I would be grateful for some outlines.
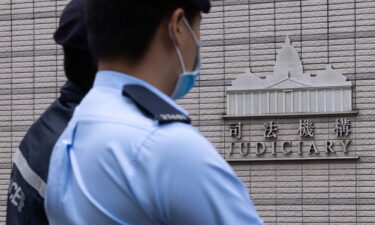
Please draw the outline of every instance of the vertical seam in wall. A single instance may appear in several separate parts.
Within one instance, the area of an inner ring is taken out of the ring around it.
[[[329,224],[331,224],[331,195],[330,197],[331,191],[331,162],[328,162],[328,212]],[[327,125],[328,123],[327,130],[327,139],[325,140],[331,140],[329,139],[330,129],[330,118],[327,118]]]
[[[329,15],[330,7],[329,7],[330,5],[329,0],[327,0],[327,52],[328,64],[330,64],[330,22]]]
[[[302,31],[303,33],[302,19],[303,21],[302,16],[302,0],[298,1],[300,2],[299,9],[300,7],[300,46],[301,50],[300,59],[303,66],[303,38]]]
[[[250,0],[248,0],[248,7],[249,23],[248,30],[249,28],[249,69],[250,71],[252,67],[251,52],[251,43],[252,45],[251,40],[252,42],[251,33],[251,4]]]
[[[224,86],[224,92],[226,88],[226,41],[225,24],[226,20],[225,19],[225,8],[224,1],[222,1],[222,6],[221,4],[222,10],[222,19],[223,17],[222,24],[222,29],[223,39],[222,37],[223,43],[223,68]],[[223,143],[222,147],[224,148],[224,158],[226,158],[226,152],[225,154],[226,146],[226,141],[225,137],[226,129],[226,125],[224,122],[223,129]],[[224,107],[227,108],[227,106],[228,102],[226,102],[226,98],[224,94]]]
[[[11,44],[10,63],[11,68],[10,73],[10,94],[11,92],[10,101],[10,123],[11,127],[10,129],[11,133],[10,138],[10,146],[11,160],[10,164],[12,169],[13,163],[13,39],[13,10],[12,8],[13,4],[13,0],[10,0],[10,16],[11,32],[10,37],[11,35],[10,44]]]
[[[36,80],[35,67],[36,56],[35,53],[36,49],[35,47],[36,43],[35,38],[36,33],[35,30],[36,30],[35,23],[35,1],[33,1],[32,4],[32,28],[33,26],[32,36],[33,44],[32,49],[33,53],[32,54],[33,58],[32,67],[32,119],[33,117],[32,121],[35,121],[35,106],[36,102],[35,85]]]
[[[329,218],[328,224],[331,224],[331,162],[328,162],[328,220]],[[329,0],[327,0],[326,5],[327,3],[327,15],[326,13],[327,21],[327,37],[327,56],[328,64],[330,64],[330,52],[329,54],[330,48],[330,28],[329,11],[330,9],[329,4]],[[327,136],[329,136],[329,125],[330,127],[329,120],[330,120],[329,118],[327,119],[328,123],[327,132]]]
[[[249,65],[249,69],[250,71],[252,67],[251,52],[252,39],[251,36],[251,9],[252,3],[251,5],[251,0],[248,0],[248,14],[249,16],[248,21],[249,21],[248,25],[249,43]],[[250,195],[252,191],[252,182],[253,184],[251,177],[252,179],[252,166],[253,165],[249,164],[249,171],[250,183],[249,181]],[[251,134],[251,119],[248,119],[249,133],[249,146],[250,144],[252,139]],[[251,147],[249,147],[249,152],[251,152]],[[252,110],[251,108],[250,111]],[[246,106],[245,107],[246,109]]]
[[[276,225],[278,222],[278,200],[277,181],[277,164],[278,166],[277,160],[274,165],[274,195],[275,203],[275,207]],[[276,0],[274,0],[273,3],[273,26],[274,48],[274,61],[276,61],[277,54],[276,45],[277,40],[276,39],[277,34],[276,25]],[[277,119],[274,119],[275,124],[277,124]]]
[[[355,98],[354,108],[356,111],[357,107],[357,96],[356,92],[357,82],[357,28],[356,30],[357,22],[357,9],[356,0],[354,0],[354,36],[355,34],[354,41],[354,86],[352,92],[354,92],[354,100]],[[355,215],[356,225],[358,222],[358,187],[357,189],[358,183],[358,169],[357,167],[359,162],[357,160],[355,163],[354,161],[355,167]],[[357,121],[357,117],[353,117],[355,118],[355,124],[354,141],[355,139],[354,147],[354,151],[356,156],[358,155],[357,152],[357,145],[356,141],[357,139],[357,126],[358,128]]]
[[[58,96],[58,45],[55,45],[55,100]],[[56,28],[57,30],[59,20],[58,17],[58,5],[56,0],[55,2],[55,20]],[[64,72],[65,74],[65,71]]]
[[[248,49],[248,58],[249,62],[248,67],[249,65],[248,69],[251,73],[251,4],[250,0],[248,0],[248,31],[249,37],[248,35],[249,40]],[[248,108],[248,103],[246,100],[247,98],[245,97],[249,95],[246,92],[244,95],[244,104],[245,102],[244,107],[245,111],[245,115],[247,114],[248,116],[249,112],[246,111],[246,108]],[[250,117],[247,121],[249,130],[249,143],[251,143],[251,134],[250,136],[251,128],[251,120]],[[251,146],[249,149],[249,153],[251,148]],[[250,110],[251,112],[251,109]]]
[[[302,15],[303,11],[302,6],[303,8],[302,1],[302,0],[299,1],[300,13],[300,36],[301,54],[301,61],[303,64],[303,24],[303,17]],[[302,225],[304,224],[304,211],[303,207],[304,205],[304,201],[303,196],[304,198],[303,189],[303,164],[301,163],[301,198],[301,211],[302,221]],[[301,108],[301,105],[300,106]]]

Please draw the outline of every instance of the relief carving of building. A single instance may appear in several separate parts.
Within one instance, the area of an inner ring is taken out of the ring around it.
[[[352,112],[352,81],[347,81],[347,77],[333,69],[331,65],[327,65],[326,69],[314,75],[305,73],[298,52],[291,44],[288,36],[283,47],[279,50],[272,74],[265,77],[260,77],[252,73],[249,67],[246,72],[233,81],[231,86],[227,88],[227,116],[237,116],[286,115],[343,114]]]

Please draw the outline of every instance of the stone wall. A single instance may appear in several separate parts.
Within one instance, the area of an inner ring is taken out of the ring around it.
[[[11,166],[12,154],[17,148],[22,138],[29,127],[59,94],[59,88],[65,81],[62,64],[62,51],[54,42],[52,36],[57,26],[59,14],[68,1],[36,0],[0,0],[0,224],[5,224],[7,191],[9,183],[9,177]]]
[[[251,68],[251,72],[259,76],[266,76],[272,73],[278,49],[282,46],[288,34],[299,54],[306,73],[315,74],[324,69],[327,64],[332,64],[333,68],[346,76],[353,84],[353,108],[358,114],[346,116],[352,123],[352,131],[349,137],[352,141],[349,147],[350,154],[361,157],[358,161],[327,160],[259,162],[231,162],[232,166],[245,183],[260,214],[267,224],[375,224],[375,175],[374,171],[375,103],[374,97],[375,73],[375,2],[370,0],[303,0],[299,1],[271,0],[227,1],[213,1],[212,13],[205,17],[202,28],[203,50],[203,74],[196,88],[181,104],[190,110],[195,124],[211,142],[213,142],[223,157],[227,158],[232,139],[229,133],[229,124],[235,122],[243,122],[243,135],[242,140],[251,143],[264,141],[264,123],[271,121],[278,125],[279,133],[277,140],[294,142],[305,141],[298,135],[299,117],[247,118],[235,120],[223,120],[227,103],[225,92],[233,80],[244,74],[247,68]],[[324,147],[325,140],[329,139],[340,140],[335,135],[334,127],[337,116],[312,117],[315,127],[315,141],[320,149]],[[237,151],[236,158],[244,158]],[[284,157],[278,152],[275,157]]]
[[[248,188],[252,198],[260,214],[267,224],[375,224],[375,215],[375,111],[375,2],[371,0],[217,0],[213,2],[212,14],[204,16],[202,27],[202,41],[203,72],[197,84],[190,95],[178,102],[190,112],[194,124],[217,148],[224,158],[229,158],[228,153],[232,140],[229,134],[230,123],[241,121],[243,125],[243,140],[251,143],[263,141],[264,123],[271,120],[277,124],[280,132],[277,140],[296,142],[303,140],[298,134],[299,118],[249,118],[237,120],[224,120],[227,105],[225,91],[231,82],[250,68],[253,73],[264,77],[272,73],[277,53],[288,35],[298,52],[306,73],[315,74],[329,64],[353,82],[353,109],[359,113],[347,116],[352,122],[350,153],[359,156],[360,160],[327,160],[251,162],[231,162],[232,166]],[[29,126],[59,94],[58,90],[65,80],[62,65],[62,50],[53,43],[52,35],[57,25],[59,15],[67,1],[33,0],[0,0],[0,224],[5,223],[6,199],[12,155]],[[320,148],[327,139],[339,140],[332,129],[336,116],[313,117],[316,134],[314,140]]]

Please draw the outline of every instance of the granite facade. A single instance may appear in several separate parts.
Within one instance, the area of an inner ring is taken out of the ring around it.
[[[288,34],[299,54],[306,72],[313,74],[325,68],[328,63],[353,82],[353,108],[358,114],[346,116],[352,123],[350,153],[361,158],[357,160],[327,160],[251,162],[230,162],[234,169],[249,189],[249,193],[266,224],[274,225],[291,224],[375,224],[375,18],[375,1],[369,0],[213,0],[212,13],[203,17],[202,38],[204,42],[202,50],[203,64],[202,75],[191,93],[178,102],[190,112],[194,124],[217,148],[224,158],[228,158],[228,151],[232,140],[229,134],[230,123],[239,121],[243,123],[243,139],[250,142],[264,141],[263,124],[271,120],[278,124],[280,132],[277,140],[295,142],[302,141],[297,132],[300,118],[251,118],[236,120],[224,120],[227,101],[225,91],[232,81],[244,72],[246,68],[251,68],[253,73],[263,77],[271,73],[278,52]],[[29,126],[59,94],[59,89],[65,81],[62,64],[62,49],[55,45],[52,36],[58,22],[58,17],[67,0],[0,0],[0,225],[5,222],[7,192],[12,155]],[[314,138],[319,148],[328,139],[339,140],[332,129],[336,116],[313,117],[316,134]]]

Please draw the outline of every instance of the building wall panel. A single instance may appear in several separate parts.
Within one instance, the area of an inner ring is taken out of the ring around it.
[[[260,214],[267,224],[275,225],[292,224],[375,224],[375,148],[375,99],[375,44],[374,19],[375,5],[372,0],[213,0],[212,14],[204,16],[202,23],[202,48],[203,66],[202,75],[191,93],[178,102],[190,112],[194,125],[215,145],[222,156],[226,158],[232,139],[229,135],[229,124],[238,120],[225,121],[222,117],[228,108],[225,90],[247,68],[251,68],[252,72],[260,76],[271,74],[278,50],[288,34],[300,56],[306,72],[315,74],[329,64],[353,82],[353,109],[358,111],[358,115],[348,116],[352,123],[350,154],[361,156],[358,161],[269,162],[265,163],[233,162],[232,166],[247,188]],[[57,25],[59,16],[68,0],[0,0],[0,224],[5,224],[6,202],[12,156],[28,128],[59,94],[58,90],[65,81],[62,64],[62,50],[53,43],[52,35]],[[332,129],[336,117],[313,118],[316,128],[315,142],[321,148],[327,139],[339,140]],[[300,118],[271,118],[281,130],[278,140],[297,142],[301,140],[297,133]],[[264,125],[269,119],[242,119],[244,139],[252,144],[263,140]],[[241,106],[247,112],[252,109]]]

